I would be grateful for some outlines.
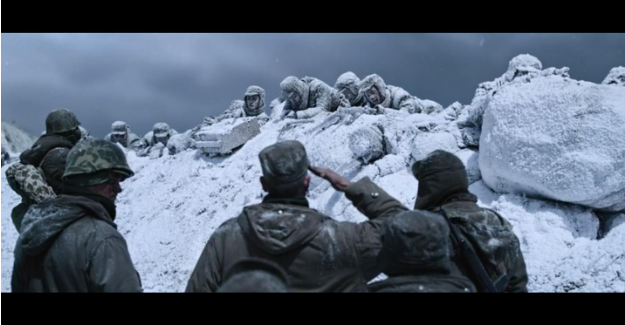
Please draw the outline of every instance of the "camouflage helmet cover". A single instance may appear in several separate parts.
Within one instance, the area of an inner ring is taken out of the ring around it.
[[[80,142],[72,148],[67,157],[67,163],[63,177],[63,180],[71,184],[79,186],[90,186],[105,183],[109,178],[109,172],[113,172],[119,174],[125,178],[131,177],[135,174],[128,165],[125,154],[116,144],[100,139],[88,139]]]

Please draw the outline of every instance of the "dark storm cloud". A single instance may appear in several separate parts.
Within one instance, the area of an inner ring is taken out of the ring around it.
[[[434,100],[446,106],[456,101],[469,104],[479,83],[492,80],[505,72],[510,59],[519,54],[529,53],[539,58],[545,67],[570,67],[572,78],[600,83],[612,67],[625,65],[625,34],[2,34],[2,120],[12,121],[36,135],[44,129],[44,118],[51,109],[61,107],[72,109],[93,135],[101,137],[108,133],[112,121],[123,120],[129,123],[134,132],[141,136],[151,129],[154,123],[164,120],[179,131],[184,131],[200,123],[204,116],[220,114],[235,99],[240,99],[248,85],[256,84],[266,89],[268,102],[279,95],[279,83],[287,76],[314,76],[333,86],[336,79],[342,72],[353,71],[361,78],[372,73],[380,74],[388,84],[403,87],[415,96]]]

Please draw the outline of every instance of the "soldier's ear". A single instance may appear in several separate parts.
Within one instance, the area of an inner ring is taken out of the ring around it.
[[[412,173],[414,177],[418,180],[418,172],[420,164],[420,161],[416,161],[413,165],[411,169],[412,169]]]
[[[303,192],[307,192],[310,184],[311,179],[310,175],[307,175],[304,180],[303,185],[304,190],[306,190]]]

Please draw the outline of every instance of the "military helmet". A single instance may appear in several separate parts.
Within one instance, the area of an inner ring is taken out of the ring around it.
[[[168,125],[168,124],[161,122],[157,123],[153,126],[153,135],[156,137],[165,137],[169,135],[170,128]]]
[[[125,154],[116,144],[100,139],[87,139],[80,142],[72,148],[67,157],[67,163],[63,177],[63,180],[73,185],[82,186],[90,186],[104,183],[109,180],[109,172],[114,172],[126,178],[133,176],[134,174],[127,162]]]
[[[79,127],[80,123],[74,113],[67,109],[59,108],[60,109],[55,109],[49,113],[45,121],[46,125],[46,134],[56,134],[63,133],[74,130]]]
[[[129,127],[126,122],[121,121],[117,121],[112,124],[112,133],[115,134],[126,134],[128,131]]]

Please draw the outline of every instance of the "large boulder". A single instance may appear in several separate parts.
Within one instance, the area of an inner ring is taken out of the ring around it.
[[[501,87],[489,102],[484,115],[480,142],[479,165],[484,182],[495,191],[515,193],[573,203],[607,211],[619,211],[625,209],[625,88],[572,80],[555,75],[536,78],[527,83],[519,83]]]

